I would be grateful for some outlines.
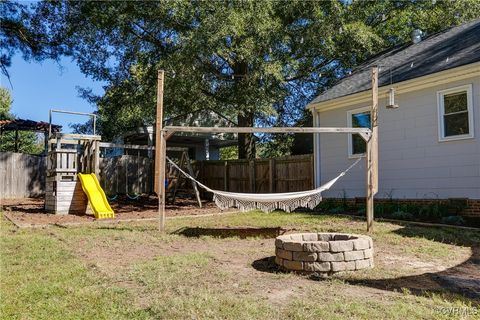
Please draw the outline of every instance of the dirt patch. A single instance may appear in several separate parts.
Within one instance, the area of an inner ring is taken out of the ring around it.
[[[193,253],[207,253],[211,258],[210,269],[223,271],[226,275],[220,283],[210,274],[216,287],[231,293],[252,295],[265,300],[274,305],[282,305],[289,302],[291,298],[299,298],[312,295],[316,291],[334,292],[349,297],[378,299],[389,296],[400,295],[404,287],[414,291],[451,289],[453,285],[457,286],[459,292],[464,292],[466,286],[469,292],[475,291],[476,280],[479,272],[478,266],[466,261],[472,253],[469,249],[458,247],[462,254],[450,260],[425,259],[425,257],[416,257],[391,248],[391,244],[378,243],[375,258],[376,268],[351,278],[352,274],[344,273],[327,280],[321,280],[295,274],[282,272],[273,264],[274,248],[274,239],[205,238],[189,237],[178,235],[168,236],[169,241],[161,240],[148,233],[141,236],[135,234],[128,238],[114,238],[92,244],[90,239],[68,240],[71,250],[89,266],[112,278],[117,283],[126,282],[130,289],[136,286],[125,275],[132,266],[138,263],[145,262],[160,256],[183,255]],[[142,285],[138,283],[135,289],[139,301],[145,301],[142,297]],[[468,282],[453,284],[453,276],[472,279]],[[390,269],[398,269],[399,273],[391,278],[385,276]]]
[[[3,208],[7,217],[18,226],[25,227],[32,227],[50,225],[57,225],[83,223],[92,222],[96,220],[93,214],[80,214],[58,215],[46,213],[44,209],[44,199],[39,199],[28,198],[24,199],[9,199],[3,200]],[[107,220],[114,221],[121,221],[139,219],[153,219],[158,218],[158,198],[150,196],[148,197],[142,197],[136,200],[130,200],[126,198],[120,198],[110,203],[115,213],[115,218]],[[200,209],[196,200],[177,198],[175,204],[166,204],[166,216],[170,217],[177,216],[192,216],[199,215],[214,214],[222,212],[213,202],[203,201]],[[232,212],[236,210],[224,210],[223,212]],[[106,221],[106,218],[101,221]]]

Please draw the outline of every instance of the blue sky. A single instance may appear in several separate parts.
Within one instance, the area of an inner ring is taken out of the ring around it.
[[[91,88],[95,94],[102,94],[104,91],[101,82],[94,81],[82,74],[77,65],[68,58],[64,58],[58,63],[49,59],[39,63],[35,62],[25,62],[20,55],[16,55],[12,60],[12,64],[8,71],[10,75],[10,82],[2,73],[1,80],[1,85],[9,90],[13,96],[12,112],[19,118],[48,122],[48,114],[50,109],[61,109],[73,111],[88,112],[92,112],[97,109],[85,100],[79,97],[77,87]],[[85,122],[89,118],[79,116],[54,114],[53,119],[53,123],[63,125],[62,132],[70,132],[69,123],[74,123]]]

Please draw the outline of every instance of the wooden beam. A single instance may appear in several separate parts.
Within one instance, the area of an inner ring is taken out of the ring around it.
[[[161,167],[161,152],[160,147],[161,132],[163,125],[163,101],[164,79],[164,70],[159,70],[157,74],[157,93],[156,112],[155,135],[155,146],[158,148],[155,148],[155,171],[154,180],[155,178],[154,186],[154,190],[160,198],[160,185],[164,183],[164,179],[160,181],[160,172],[165,170],[165,167]]]
[[[372,131],[368,128],[333,127],[268,127],[264,128],[254,127],[197,127],[167,126],[163,129],[170,134],[171,131],[178,132],[210,133],[352,133],[363,134],[369,136]]]
[[[166,131],[165,133],[165,137],[167,140],[176,133],[176,132],[172,130],[173,131]]]
[[[119,144],[104,142],[100,142],[99,144],[100,148],[114,148],[123,149],[142,150],[155,150],[155,146],[139,145]],[[180,152],[187,151],[188,153],[188,148],[182,147],[167,147],[166,151],[175,151]]]

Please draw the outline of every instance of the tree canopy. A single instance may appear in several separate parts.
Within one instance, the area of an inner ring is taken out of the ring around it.
[[[450,1],[252,1],[180,1],[117,1],[113,2],[81,1],[44,1],[36,4],[28,24],[32,33],[46,35],[51,51],[72,56],[85,74],[108,83],[102,97],[93,96],[89,90],[82,91],[83,96],[97,105],[102,134],[107,138],[111,138],[134,127],[153,123],[155,118],[156,78],[158,69],[166,69],[165,96],[166,118],[202,109],[208,109],[229,118],[239,126],[268,125],[291,125],[305,118],[303,108],[316,95],[327,88],[353,68],[371,55],[408,40],[411,31],[416,28],[431,33],[476,17],[480,16],[480,3],[474,0]],[[255,157],[255,139],[249,134],[239,136],[239,158]],[[286,136],[285,143],[292,143],[292,139]],[[272,152],[280,150],[273,143]]]
[[[0,151],[20,152],[24,153],[37,154],[43,152],[43,145],[38,142],[37,135],[33,132],[22,131],[18,132],[18,138],[15,133],[16,132],[10,131],[4,132],[0,130]],[[9,91],[5,88],[0,86],[0,120],[13,119],[15,118],[11,111],[12,98]]]

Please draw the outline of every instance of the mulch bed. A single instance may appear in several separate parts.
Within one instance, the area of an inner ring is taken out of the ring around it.
[[[40,198],[35,199],[31,198],[25,199],[7,199],[2,201],[3,210],[6,217],[15,224],[20,227],[39,227],[49,225],[57,225],[80,224],[98,221],[92,214],[79,214],[57,215],[44,212],[44,199]],[[103,219],[100,221],[107,221],[152,220],[158,218],[158,198],[151,196],[147,196],[134,200],[130,200],[127,198],[119,198],[110,203],[115,213],[115,219]],[[166,217],[206,215],[217,214],[223,212],[217,208],[213,202],[208,202],[204,201],[200,209],[196,200],[177,198],[175,204],[166,204]],[[232,212],[235,210],[228,210]]]

